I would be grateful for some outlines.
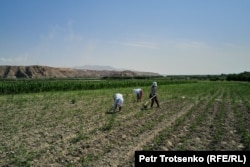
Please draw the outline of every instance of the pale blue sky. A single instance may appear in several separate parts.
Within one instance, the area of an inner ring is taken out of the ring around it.
[[[0,0],[0,65],[42,65],[58,67],[69,67],[87,65],[101,65],[134,70],[156,72],[162,74],[206,74],[237,73],[250,70],[250,0]]]

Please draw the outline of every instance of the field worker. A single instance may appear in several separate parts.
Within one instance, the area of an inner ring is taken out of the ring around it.
[[[151,109],[153,106],[154,102],[156,102],[158,108],[160,108],[160,107],[157,96],[157,82],[154,81],[151,86],[150,93],[150,94],[149,98],[153,98],[151,100]]]
[[[114,101],[113,110],[115,113],[118,107],[119,111],[121,111],[123,103],[124,102],[123,95],[119,93],[116,93],[114,96]]]
[[[133,89],[133,93],[135,93],[137,97],[137,102],[141,101],[143,93],[143,90],[140,88],[136,88],[138,89]]]

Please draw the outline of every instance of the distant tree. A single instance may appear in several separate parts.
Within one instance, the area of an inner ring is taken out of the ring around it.
[[[250,72],[244,71],[246,72],[244,72],[237,74],[229,74],[226,79],[226,80],[231,81],[246,81],[250,82]]]

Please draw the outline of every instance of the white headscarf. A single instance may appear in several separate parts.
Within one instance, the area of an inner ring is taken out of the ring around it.
[[[135,93],[135,94],[140,92],[141,90],[141,88],[136,88],[138,89],[133,89],[133,93]]]
[[[157,82],[154,81],[152,85],[153,86],[157,86]]]

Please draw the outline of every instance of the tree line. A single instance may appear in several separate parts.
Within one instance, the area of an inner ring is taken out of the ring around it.
[[[227,75],[227,80],[230,81],[246,81],[250,82],[250,72],[244,71],[246,72],[244,72],[237,74],[231,74]]]

